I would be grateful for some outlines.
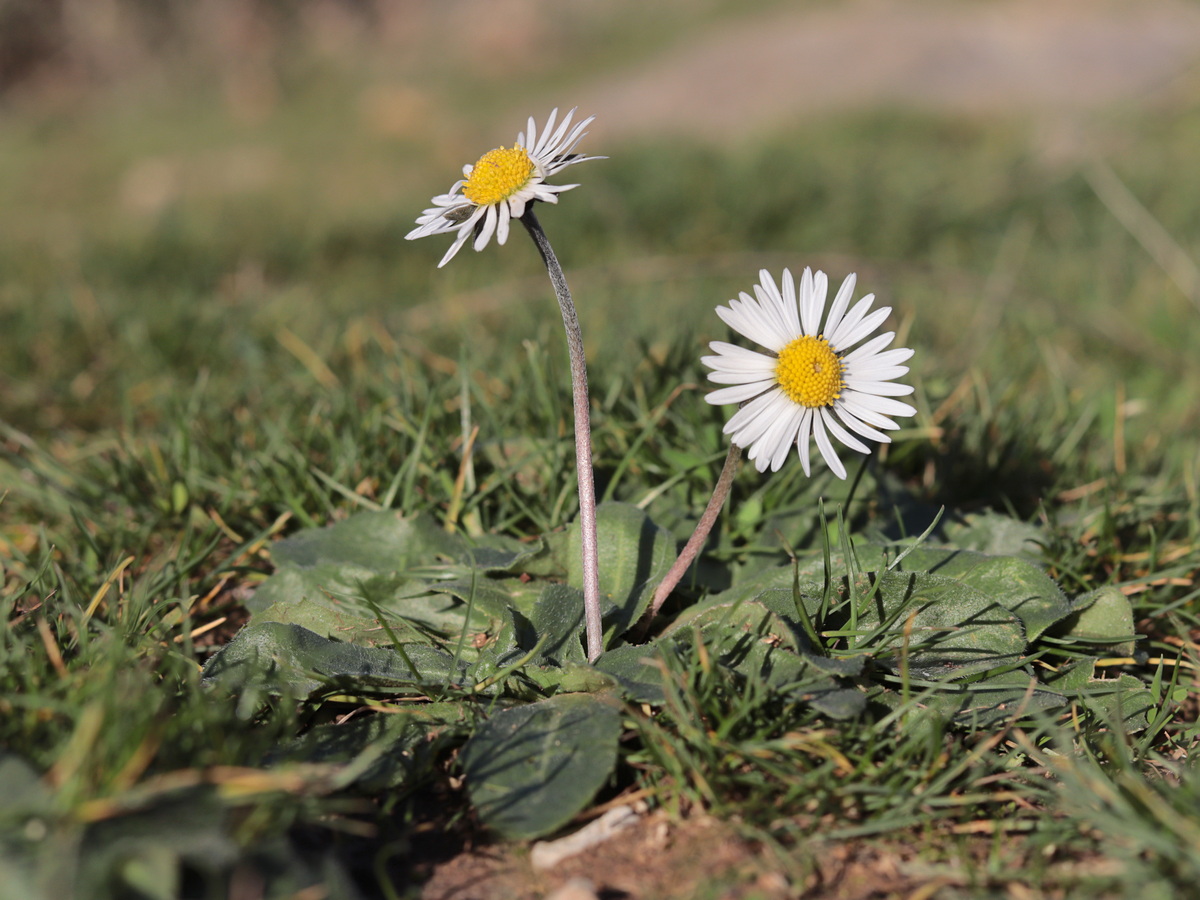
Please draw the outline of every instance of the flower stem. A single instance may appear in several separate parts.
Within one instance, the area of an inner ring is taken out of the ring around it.
[[[541,254],[559,303],[567,339],[571,370],[582,554],[585,624],[588,661],[594,663],[602,653],[602,634],[598,566],[598,545],[587,376],[583,342],[577,315],[564,274],[551,246],[530,205],[520,219]]]
[[[734,477],[741,461],[742,449],[732,443],[712,496],[692,535],[663,581],[658,586],[646,615],[647,622],[654,616],[686,572],[710,533],[729,493]]]

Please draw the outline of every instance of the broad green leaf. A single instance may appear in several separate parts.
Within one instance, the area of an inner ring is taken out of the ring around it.
[[[940,528],[946,544],[965,550],[971,550],[994,556],[1015,556],[1036,561],[1040,559],[1042,554],[1040,541],[1044,538],[1042,531],[1034,525],[991,510],[977,513],[968,513],[944,518]]]
[[[849,687],[814,664],[818,658],[799,654],[783,646],[760,642],[754,644],[734,668],[746,676],[759,679],[784,696],[807,705],[835,719],[848,719],[859,715],[866,707],[866,694],[854,687]]]
[[[402,645],[408,661],[396,651],[333,641],[298,625],[268,622],[248,625],[205,666],[204,679],[233,691],[250,685],[302,696],[328,688],[366,693],[424,692],[428,689],[462,682],[465,677],[465,664],[456,665],[451,655],[422,644]]]
[[[1117,587],[1107,586],[1080,596],[1074,602],[1076,613],[1064,622],[1062,629],[1056,629],[1058,636],[1085,642],[1108,645],[1108,650],[1115,655],[1127,655],[1133,652],[1136,638],[1132,607],[1127,597]]]
[[[52,812],[54,805],[53,794],[41,780],[39,774],[23,759],[15,754],[0,751],[0,823],[12,825],[34,815],[46,815]]]
[[[439,756],[449,742],[458,740],[470,725],[461,703],[431,703],[413,706],[405,711],[362,716],[340,724],[326,724],[313,728],[281,750],[278,757],[287,761],[311,763],[345,763],[352,772],[352,779],[342,772],[340,786],[346,787],[352,784],[361,790],[375,792],[407,785],[412,786],[433,772]]]
[[[547,700],[502,710],[483,723],[464,747],[460,759],[471,799],[483,823],[510,838],[529,839],[544,835],[564,825],[589,802],[610,775],[615,764],[620,727],[619,707],[592,694],[561,694]]]
[[[969,554],[965,552],[953,555],[942,568],[930,569],[938,574],[949,575],[949,562],[959,562],[964,567],[952,575],[974,587],[990,599],[1018,615],[1024,623],[1028,640],[1036,640],[1049,627],[1071,614],[1071,605],[1053,580],[1034,564],[1014,557],[991,557],[980,554]]]
[[[686,644],[697,630],[718,663],[745,677],[757,679],[795,701],[805,703],[834,718],[850,718],[862,712],[866,703],[865,694],[846,685],[835,676],[856,676],[862,672],[865,657],[839,660],[825,658],[812,653],[803,634],[795,624],[795,604],[789,589],[785,600],[781,589],[764,592],[770,598],[751,601],[708,602],[692,615],[684,616],[658,640],[667,653],[667,642],[673,639]],[[819,591],[816,599],[811,595],[805,596],[806,606],[819,604]]]
[[[924,678],[957,678],[1003,665],[1016,659],[1027,645],[1023,624],[1010,611],[962,580],[919,572],[891,572],[873,579],[858,575],[853,594],[846,580],[837,578],[827,620],[817,623],[823,585],[801,582],[799,597],[811,621],[826,633],[847,630],[851,623],[850,602],[857,604],[857,628],[850,649],[871,655],[888,667],[897,667],[909,615],[913,616],[907,654],[910,670]],[[684,624],[704,610],[736,604],[765,606],[787,622],[794,649],[807,655],[811,652],[798,621],[791,568],[763,572],[752,582],[746,582],[681,615],[679,622]],[[862,667],[862,659],[834,664]],[[876,580],[879,588],[870,591]]]
[[[326,607],[334,618],[315,622],[318,631],[336,624],[346,633],[369,634],[379,625],[376,609],[396,632],[406,623],[454,639],[465,629],[476,634],[496,629],[501,612],[514,602],[513,590],[521,585],[518,580],[493,578],[539,552],[541,542],[523,543],[495,535],[472,541],[443,531],[429,515],[404,518],[393,512],[363,513],[329,527],[303,531],[271,547],[277,572],[260,587],[246,605],[254,613],[301,602]],[[278,608],[272,612],[272,620],[299,621]],[[473,612],[466,622],[468,604]]]
[[[915,710],[933,715],[937,721],[954,724],[958,728],[969,731],[993,728],[998,724],[1042,713],[1051,713],[1069,706],[1069,698],[1059,691],[1040,683],[1030,674],[1021,670],[1012,670],[982,681],[963,684],[947,682],[932,688],[921,686],[910,689]],[[891,708],[898,708],[902,701],[902,692],[896,689],[889,689],[874,698]],[[912,724],[906,716],[906,724]]]
[[[646,645],[624,645],[604,653],[596,663],[596,669],[608,674],[616,680],[620,692],[628,700],[639,703],[660,704],[664,699],[663,687],[664,669],[660,657],[661,650],[656,644]]]
[[[583,647],[584,617],[582,592],[567,585],[551,583],[544,586],[540,599],[533,610],[530,619],[536,639],[542,643],[537,660],[558,665],[586,662],[587,657]]]
[[[622,634],[639,619],[650,603],[654,587],[663,579],[676,557],[676,542],[670,532],[656,525],[643,510],[630,504],[604,503],[597,508],[597,522],[600,590],[603,600],[613,605],[605,614],[605,644]],[[570,554],[568,558],[568,583],[582,590],[583,585],[580,531],[577,521],[570,529]]]
[[[1155,706],[1152,693],[1141,680],[1131,675],[1123,674],[1115,678],[1095,678],[1096,658],[1083,658],[1056,674],[1050,682],[1053,687],[1079,699],[1084,706],[1110,724],[1120,723],[1129,733],[1143,730],[1148,726],[1148,714]]]
[[[919,573],[887,573],[879,578],[876,592],[865,599],[848,598],[837,610],[847,625],[849,603],[858,604],[858,631],[861,636],[855,643],[857,649],[873,648],[878,663],[899,670],[905,657],[910,674],[926,679],[954,679],[1008,664],[1018,659],[1028,643],[1021,621],[1004,607],[971,586],[954,578]],[[864,584],[855,590],[866,592]]]
[[[380,623],[349,614],[342,609],[302,598],[295,602],[278,602],[253,616],[254,625],[258,625],[270,622],[299,625],[326,638],[368,646],[391,646],[391,639]],[[424,641],[425,634],[402,621],[391,622],[392,634],[402,641]]]
[[[966,550],[950,550],[939,548],[917,547],[902,559],[895,570],[910,572],[925,572],[959,580],[977,589],[994,602],[1017,614],[1024,624],[1029,641],[1035,640],[1050,626],[1070,615],[1072,607],[1056,583],[1035,564],[1012,556],[993,556]],[[901,551],[892,547],[888,552],[894,557]]]
[[[461,535],[448,533],[428,514],[406,518],[394,511],[360,513],[334,525],[302,531],[271,546],[271,557],[276,566],[305,569],[327,564],[358,568],[377,573],[414,571],[435,576],[455,566],[474,568],[487,572],[508,571],[540,550],[539,543],[525,543],[503,536],[490,536],[469,540]]]
[[[376,573],[402,571],[417,566],[453,560],[461,549],[461,540],[438,526],[428,514],[407,518],[394,511],[358,513],[343,521],[321,528],[306,529],[272,545],[270,550],[273,563],[279,568],[308,569],[325,564],[356,568]]]
[[[613,676],[590,665],[573,663],[566,666],[551,665],[541,666],[529,665],[521,669],[522,677],[536,684],[543,695],[557,693],[581,693],[611,692],[619,685]]]

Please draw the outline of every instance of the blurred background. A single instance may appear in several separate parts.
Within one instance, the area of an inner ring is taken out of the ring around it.
[[[1181,0],[823,0],[819,2],[676,0],[0,0],[0,418],[39,436],[154,421],[158,402],[208,375],[214,403],[299,368],[328,386],[372,343],[437,359],[458,356],[465,341],[478,365],[529,337],[559,351],[558,317],[536,254],[522,236],[435,268],[450,238],[403,241],[416,215],[469,164],[557,106],[597,117],[580,149],[611,158],[570,172],[583,185],[541,216],[576,291],[599,390],[673,343],[726,337],[711,309],[756,281],[758,267],[823,267],[835,283],[850,271],[892,306],[900,339],[917,348],[923,436],[936,438],[968,400],[983,409],[1007,391],[1039,397],[1079,428],[1048,437],[1047,456],[1072,455],[1089,435],[1122,433],[1096,465],[1122,464],[1134,452],[1159,457],[1172,434],[1197,434],[1200,219],[1200,6]]]

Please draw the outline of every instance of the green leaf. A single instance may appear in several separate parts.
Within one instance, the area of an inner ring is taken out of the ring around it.
[[[616,681],[620,692],[628,700],[639,703],[660,704],[664,701],[663,685],[664,671],[660,658],[661,648],[655,644],[647,645],[624,645],[604,653],[595,664],[595,668],[612,676]]]
[[[1022,622],[1007,609],[967,583],[951,578],[919,572],[915,573],[889,573],[879,577],[877,593],[868,600],[847,599],[846,603],[859,602],[858,631],[864,635],[860,648],[872,647],[880,664],[899,671],[906,656],[909,674],[925,679],[954,679],[1011,663],[1020,657],[1027,643]],[[910,628],[906,651],[904,631]],[[845,604],[836,609],[844,615]]]
[[[394,632],[405,632],[406,625],[424,628],[445,639],[455,639],[466,629],[477,634],[495,630],[504,610],[528,593],[516,578],[494,578],[539,553],[541,542],[523,543],[500,536],[489,536],[470,542],[460,535],[448,534],[428,515],[405,518],[393,512],[362,513],[330,527],[305,530],[271,547],[277,573],[260,586],[246,606],[257,616],[271,609],[268,620],[296,622],[321,633],[380,643],[387,639],[377,620],[382,614]],[[285,611],[284,607],[309,603],[309,608],[299,613]],[[313,607],[323,607],[333,615],[321,616]],[[467,622],[467,606],[473,611]]]
[[[342,776],[341,787],[355,786],[360,790],[373,792],[413,785],[427,777],[434,771],[440,753],[449,742],[460,738],[469,725],[463,706],[457,703],[431,703],[413,707],[404,711],[357,717],[344,723],[321,725],[313,728],[281,750],[279,758],[283,760],[310,763],[346,763],[353,777]]]
[[[823,671],[815,663],[821,658],[796,653],[783,646],[760,642],[753,645],[733,669],[749,677],[760,679],[781,694],[796,702],[803,703],[834,719],[848,719],[858,716],[866,707],[866,694],[854,687],[848,687],[836,678]]]
[[[369,646],[391,646],[391,639],[383,627],[376,621],[369,621],[359,616],[349,614],[345,610],[316,602],[303,597],[295,602],[277,602],[253,617],[254,624],[259,625],[271,622],[298,625],[327,638]],[[391,623],[393,634],[402,641],[415,641],[424,640],[424,633],[404,622]]]
[[[583,594],[578,590],[566,585],[550,583],[544,586],[541,596],[533,610],[530,619],[536,639],[543,642],[537,660],[561,666],[572,663],[586,663],[586,655],[582,643],[584,627]]]
[[[39,774],[23,759],[15,754],[0,751],[0,823],[7,825],[23,825],[23,820],[29,816],[50,814],[54,808],[54,795],[41,780]]]
[[[1044,535],[1037,526],[991,510],[977,513],[968,513],[945,518],[940,526],[946,543],[956,548],[976,551],[993,556],[1015,556],[1038,561],[1042,555],[1041,545]]]
[[[605,614],[605,644],[621,635],[639,619],[649,605],[655,587],[665,576],[676,558],[676,541],[669,531],[656,525],[644,511],[633,505],[620,503],[603,503],[597,509],[600,593],[603,599],[613,606]],[[583,582],[580,531],[577,521],[570,530],[570,553],[568,559],[568,583],[582,590]]]
[[[1056,583],[1037,566],[1025,560],[1010,556],[991,556],[973,551],[917,547],[903,559],[897,569],[903,571],[927,571],[933,574],[957,579],[975,588],[994,602],[1017,614],[1024,624],[1029,640],[1035,640],[1050,627],[1071,614],[1072,607]]]
[[[561,694],[546,700],[500,711],[480,727],[465,746],[460,757],[470,797],[483,822],[509,838],[528,839],[544,835],[564,825],[589,802],[611,774],[616,758],[621,719],[616,705],[591,694]]]
[[[1069,705],[1069,698],[1061,692],[1038,682],[1034,676],[1018,668],[977,682],[965,684],[945,683],[932,688],[913,689],[915,710],[934,715],[936,720],[952,723],[958,728],[970,731],[989,729],[1001,723],[1062,709]],[[875,697],[889,707],[894,709],[901,704],[902,692],[889,690]]]
[[[448,533],[428,514],[406,518],[394,511],[360,513],[328,527],[304,530],[271,546],[272,561],[280,568],[309,569],[329,564],[341,567],[355,567],[375,573],[418,571],[424,574],[435,574],[448,568],[467,567],[489,572],[510,570],[524,560],[537,554],[541,548],[539,543],[525,543],[503,536],[486,536],[470,541],[461,535]]]
[[[1077,698],[1091,712],[1110,724],[1118,724],[1129,733],[1144,730],[1148,725],[1148,714],[1156,706],[1152,693],[1142,681],[1134,676],[1122,673],[1117,679],[1095,678],[1096,658],[1084,658],[1063,669],[1049,681],[1053,687]]]
[[[1065,638],[1086,642],[1108,645],[1107,649],[1115,655],[1128,655],[1134,652],[1136,639],[1132,607],[1127,597],[1117,587],[1107,586],[1075,598],[1073,606],[1075,612],[1056,633]]]
[[[866,704],[865,694],[839,680],[839,676],[853,677],[862,673],[866,656],[842,659],[825,658],[811,652],[806,639],[796,620],[795,602],[790,588],[765,590],[757,600],[711,601],[684,615],[658,639],[659,644],[674,640],[686,644],[697,631],[719,664],[744,677],[759,680],[794,701],[804,703],[833,718],[851,718],[861,713]],[[819,602],[819,589],[813,594],[802,595],[802,603],[815,609]]]
[[[395,651],[333,641],[298,625],[268,622],[248,625],[205,666],[204,675],[206,681],[232,691],[253,686],[284,693],[306,696],[320,689],[335,687],[356,692],[419,693],[464,681],[465,664],[456,665],[451,655],[422,644],[403,645],[407,660]]]

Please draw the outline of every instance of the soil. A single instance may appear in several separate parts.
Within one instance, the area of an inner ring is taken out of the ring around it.
[[[691,898],[710,881],[745,885],[763,900],[791,896],[787,879],[772,870],[760,850],[736,835],[731,827],[707,816],[674,823],[660,812],[646,817],[608,841],[563,862],[552,872],[535,871],[524,848],[498,845],[465,852],[438,867],[424,887],[423,900],[531,900],[550,896],[570,885],[576,886],[576,896],[613,900],[620,898]],[[723,895],[732,899],[744,895],[736,890]]]

